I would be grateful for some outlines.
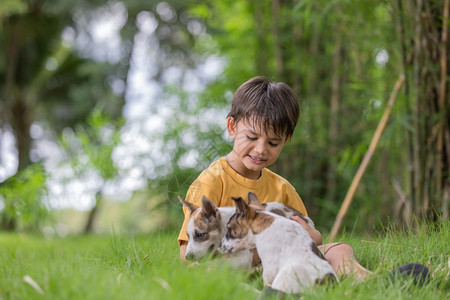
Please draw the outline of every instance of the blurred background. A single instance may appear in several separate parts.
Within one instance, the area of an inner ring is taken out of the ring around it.
[[[301,115],[296,131],[272,170],[287,178],[296,187],[319,231],[329,232],[351,182],[366,152],[398,78],[405,75],[386,128],[359,186],[344,222],[347,231],[371,233],[388,225],[413,227],[414,221],[448,219],[450,143],[449,120],[449,83],[448,0],[421,1],[407,0],[376,1],[312,0],[220,0],[127,1],[79,0],[0,0],[0,231],[38,231],[50,237],[84,233],[145,233],[157,230],[178,230],[184,218],[176,195],[183,195],[196,176],[213,161],[231,150],[232,144],[226,133],[226,118],[233,93],[239,85],[251,77],[261,74],[289,84],[299,96]]]

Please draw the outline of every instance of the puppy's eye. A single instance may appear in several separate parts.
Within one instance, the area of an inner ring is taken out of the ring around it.
[[[199,241],[203,241],[205,239],[206,235],[206,233],[196,232],[195,231],[195,236],[194,238]]]

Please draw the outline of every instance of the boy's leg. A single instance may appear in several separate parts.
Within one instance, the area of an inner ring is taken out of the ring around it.
[[[338,276],[347,275],[353,275],[357,279],[363,281],[371,272],[360,265],[355,256],[353,250],[351,246],[345,243],[333,243],[331,244],[326,244],[318,246],[324,255],[335,271]]]

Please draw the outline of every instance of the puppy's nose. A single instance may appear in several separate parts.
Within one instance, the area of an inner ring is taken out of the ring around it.
[[[223,244],[222,245],[222,240],[219,245],[218,251],[223,254],[226,253],[226,250]]]
[[[223,254],[226,254],[231,252],[232,248],[230,249],[226,248],[228,247],[224,245],[223,244],[221,241],[219,248],[219,252]]]

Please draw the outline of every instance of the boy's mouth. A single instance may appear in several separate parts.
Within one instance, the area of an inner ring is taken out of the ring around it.
[[[260,164],[260,163],[264,163],[266,160],[261,158],[249,155],[247,156],[254,162]]]

